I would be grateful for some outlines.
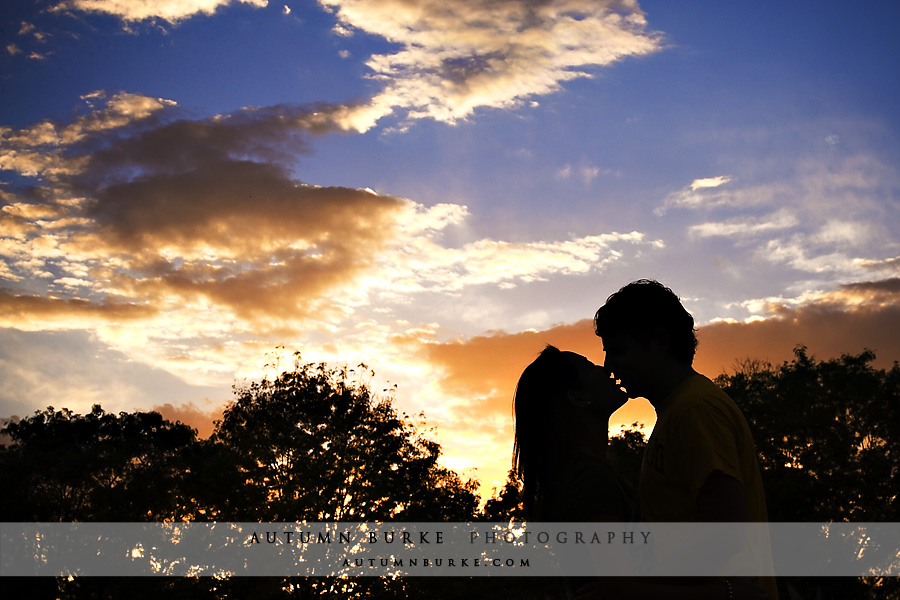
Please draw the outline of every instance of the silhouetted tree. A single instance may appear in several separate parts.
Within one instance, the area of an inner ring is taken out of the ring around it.
[[[777,368],[758,361],[743,361],[733,375],[719,377],[718,382],[741,407],[754,432],[770,503],[770,521],[897,521],[900,516],[900,462],[900,368],[896,365],[889,371],[875,369],[870,364],[876,356],[870,351],[826,361],[814,361],[802,346],[795,349],[795,358]]]
[[[424,437],[424,416],[417,425],[395,411],[391,392],[373,396],[369,386],[347,367],[330,368],[323,364],[302,364],[296,352],[294,370],[235,389],[235,399],[217,424],[212,440],[225,446],[241,457],[240,467],[251,486],[264,491],[265,501],[258,504],[256,517],[264,521],[473,521],[478,510],[477,481],[463,481],[456,472],[439,465],[441,445]],[[295,597],[398,597],[424,594],[438,598],[439,581],[372,578],[339,579],[318,577],[284,579],[280,585]],[[360,365],[361,373],[371,375],[365,365]]]
[[[607,450],[607,457],[617,472],[622,478],[636,497],[640,478],[640,473],[644,450],[647,441],[643,431],[644,425],[636,422],[629,427],[610,437]]]
[[[0,451],[0,479],[8,493],[0,494],[0,513],[5,521],[127,521],[182,520],[193,514],[192,502],[183,492],[186,456],[196,441],[195,431],[185,425],[164,420],[158,412],[144,412],[112,414],[95,405],[90,413],[81,416],[67,409],[56,411],[52,407],[16,422],[11,422],[3,429],[13,443]]]
[[[376,398],[367,384],[353,378],[354,373],[345,368],[329,368],[324,364],[299,364],[299,354],[294,370],[235,389],[236,400],[227,407],[211,438],[234,450],[243,460],[241,466],[249,483],[266,491],[266,502],[257,509],[262,520],[359,521],[392,520],[419,521],[464,521],[473,519],[477,509],[476,481],[464,481],[453,471],[439,465],[440,444],[425,438],[414,424],[396,414],[390,393]]]
[[[221,514],[214,507],[228,504],[227,500],[214,497],[218,493],[234,497],[234,489],[222,490],[229,480],[227,465],[214,464],[215,451],[196,439],[196,432],[184,424],[169,422],[156,412],[106,413],[96,404],[90,413],[83,415],[50,407],[20,421],[8,423],[2,432],[10,437],[10,445],[0,449],[0,515],[3,521],[48,522],[191,520]],[[210,598],[213,580],[150,578],[137,585],[135,580],[120,578],[4,578],[0,582],[0,592],[5,597],[54,598]],[[209,467],[218,469],[214,477],[209,474]]]
[[[486,501],[481,516],[484,521],[493,522],[521,522],[525,520],[524,506],[522,500],[522,486],[517,477],[515,471],[511,469],[508,473],[506,482],[500,490],[494,488],[492,497]]]
[[[720,376],[717,381],[742,409],[754,433],[767,497],[770,521],[822,522],[837,521],[898,521],[900,516],[900,369],[896,362],[891,370],[875,369],[871,364],[876,355],[868,350],[856,355],[846,354],[837,359],[817,361],[808,355],[805,347],[797,346],[793,360],[776,367],[763,361],[747,360],[739,363],[734,374]],[[865,586],[861,580],[844,578],[792,579],[782,582],[802,591],[802,597],[841,598],[900,598],[900,583],[897,579],[869,580]]]

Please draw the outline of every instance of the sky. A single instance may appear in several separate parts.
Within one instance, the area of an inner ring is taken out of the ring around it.
[[[424,416],[444,451],[444,464],[481,481],[484,497],[505,479],[512,447],[511,402],[518,374],[548,342],[602,362],[602,343],[591,330],[591,317],[607,296],[635,278],[657,278],[678,293],[698,324],[697,370],[713,378],[749,358],[780,364],[802,343],[817,360],[874,349],[878,368],[900,361],[900,47],[897,3],[535,0],[5,0],[0,30],[0,417],[23,417],[50,406],[86,413],[97,402],[107,411],[157,410],[207,435],[237,386],[291,367],[295,350],[304,361],[350,366],[377,391],[395,389],[398,411]],[[638,421],[648,434],[655,420],[651,405],[635,398],[612,417],[611,431]]]

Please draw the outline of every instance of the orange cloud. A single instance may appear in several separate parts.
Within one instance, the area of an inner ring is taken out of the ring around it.
[[[771,318],[746,323],[724,322],[712,323],[701,328],[698,335],[700,340],[696,362],[698,369],[712,376],[731,371],[737,361],[746,358],[767,360],[776,365],[793,357],[793,348],[799,344],[805,345],[811,355],[819,359],[829,359],[846,353],[854,354],[866,349],[874,350],[877,357],[875,364],[880,368],[888,368],[900,358],[900,339],[895,333],[900,330],[900,279],[895,278],[873,282],[861,282],[845,285],[834,292],[822,294],[799,306],[774,301],[768,308]]]
[[[373,259],[396,234],[398,220],[415,211],[411,202],[356,189],[304,185],[291,178],[286,165],[308,151],[307,136],[337,130],[328,107],[275,107],[243,110],[230,115],[195,121],[159,122],[173,111],[171,102],[123,93],[108,99],[99,92],[84,97],[94,111],[69,126],[45,122],[20,130],[0,129],[0,165],[46,178],[43,203],[10,203],[0,215],[0,252],[9,259],[0,272],[10,280],[50,281],[68,294],[94,298],[127,298],[165,310],[171,307],[213,304],[249,321],[261,315],[284,315],[290,320],[303,319],[330,294],[373,265]],[[65,146],[65,167],[38,169],[21,157],[35,153],[53,163]],[[55,303],[58,311],[85,314],[91,304],[74,299],[67,304]],[[51,314],[44,305],[33,303],[24,313],[37,318]],[[113,312],[108,301],[92,309],[94,317]],[[24,303],[5,298],[7,318]]]
[[[835,292],[812,299],[802,306],[792,307],[783,304],[771,307],[772,316],[768,319],[746,323],[718,322],[702,326],[697,330],[700,343],[694,365],[695,369],[713,378],[723,372],[732,372],[735,364],[746,358],[769,360],[775,365],[792,358],[796,344],[806,345],[810,354],[819,359],[833,358],[843,353],[857,353],[867,348],[877,351],[877,366],[888,367],[900,358],[900,339],[896,334],[900,327],[900,278],[876,282],[863,282],[844,286]],[[443,374],[440,384],[446,395],[462,399],[458,417],[475,427],[511,417],[512,399],[516,381],[524,368],[547,343],[582,354],[598,364],[603,362],[602,341],[594,335],[590,318],[573,324],[556,326],[544,331],[507,334],[502,332],[444,343],[424,343],[423,348],[428,358]],[[651,406],[643,400],[630,402],[613,417],[612,426],[640,421],[650,426],[656,420]]]
[[[595,363],[602,364],[604,355],[601,340],[595,336],[591,318],[573,324],[559,325],[544,331],[509,334],[501,332],[448,343],[427,343],[424,348],[430,361],[443,371],[442,388],[450,396],[461,398],[476,398],[477,401],[467,403],[458,411],[461,418],[471,419],[472,423],[489,423],[494,420],[488,416],[499,415],[511,420],[513,398],[516,382],[524,369],[547,344],[584,355]],[[611,421],[615,424],[629,424],[635,421],[647,422],[647,402],[639,401],[630,403],[621,409]]]
[[[162,174],[101,189],[86,213],[96,225],[87,233],[73,237],[70,245],[79,251],[105,255],[120,255],[124,268],[114,276],[113,287],[144,295],[172,294],[189,300],[200,297],[229,308],[244,318],[283,311],[300,311],[292,316],[301,318],[313,301],[357,276],[393,236],[397,219],[410,207],[407,201],[347,188],[324,188],[302,185],[288,179],[278,166],[240,161],[207,164],[190,173]]]
[[[192,402],[175,406],[170,403],[154,406],[151,410],[159,413],[167,420],[173,422],[180,422],[189,426],[197,430],[199,438],[204,439],[209,437],[212,433],[214,429],[214,421],[221,420],[225,406],[223,406],[211,411],[205,411],[199,408]]]

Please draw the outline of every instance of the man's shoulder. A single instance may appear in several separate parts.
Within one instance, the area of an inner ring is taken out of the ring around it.
[[[732,399],[718,386],[704,375],[694,374],[681,384],[671,404],[670,415],[671,421],[680,423],[693,420],[727,422],[742,418],[740,409]]]
[[[677,406],[681,409],[686,409],[696,405],[708,403],[716,404],[720,403],[733,404],[731,398],[717,385],[707,377],[698,373],[694,373],[683,381],[674,392],[673,406]]]

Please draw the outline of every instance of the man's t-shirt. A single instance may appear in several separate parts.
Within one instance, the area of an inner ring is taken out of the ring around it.
[[[696,374],[683,381],[657,408],[657,420],[646,447],[642,464],[639,493],[642,519],[648,522],[696,522],[702,520],[697,501],[699,491],[712,471],[719,470],[742,483],[746,502],[748,522],[767,522],[767,515],[765,499],[755,446],[745,418],[731,398],[705,376]],[[773,577],[761,577],[760,582],[773,600],[779,598]],[[769,545],[767,539],[754,541],[763,551]],[[763,556],[759,560],[770,560]]]
[[[657,420],[645,450],[641,471],[640,488],[641,514],[644,521],[688,522],[701,520],[697,500],[699,490],[712,472],[718,470],[738,480],[743,487],[747,505],[747,521],[767,522],[766,506],[755,446],[747,423],[737,406],[723,391],[706,377],[696,374],[683,381],[657,408]]]

